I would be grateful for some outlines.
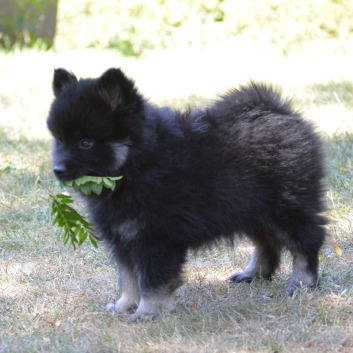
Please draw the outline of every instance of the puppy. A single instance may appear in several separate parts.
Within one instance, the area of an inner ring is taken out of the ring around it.
[[[53,154],[53,171],[58,179],[64,181],[86,176],[123,176],[114,191],[106,189],[99,195],[85,196],[90,216],[98,232],[111,247],[119,269],[119,280],[122,293],[119,301],[106,307],[119,313],[132,312],[130,322],[145,317],[156,317],[162,310],[169,311],[174,307],[172,294],[182,283],[182,272],[188,249],[194,249],[226,239],[230,242],[237,236],[246,236],[254,243],[254,250],[248,265],[243,272],[236,273],[230,278],[236,282],[249,282],[258,277],[270,279],[279,265],[282,250],[288,249],[293,257],[293,273],[288,288],[289,295],[299,286],[315,287],[318,282],[318,255],[325,238],[324,189],[325,166],[322,142],[310,123],[283,98],[277,90],[267,85],[254,83],[229,91],[205,109],[193,109],[178,111],[150,104],[138,91],[134,82],[119,69],[112,68],[96,79],[77,79],[75,75],[63,69],[55,70],[53,84],[54,98],[46,124],[54,137]]]

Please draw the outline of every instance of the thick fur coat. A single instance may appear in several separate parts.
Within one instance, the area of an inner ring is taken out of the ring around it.
[[[107,309],[119,312],[132,312],[131,321],[147,316],[156,316],[162,310],[170,311],[173,307],[172,293],[182,284],[182,271],[188,249],[211,244],[223,239],[231,240],[240,235],[248,236],[254,244],[254,252],[244,272],[236,273],[230,278],[236,282],[249,281],[256,277],[271,278],[280,263],[281,250],[288,249],[293,256],[293,273],[288,289],[290,294],[299,286],[315,287],[318,281],[318,252],[324,241],[326,220],[321,214],[325,208],[323,200],[325,171],[323,149],[320,138],[311,125],[271,86],[253,83],[230,91],[205,109],[191,109],[183,112],[154,106],[146,101],[129,78],[119,69],[110,69],[97,79],[77,79],[73,74],[63,69],[56,69],[54,75],[53,86],[55,97],[46,123],[54,138],[53,157],[53,171],[60,180],[70,180],[87,175],[102,176],[123,176],[115,192],[107,189],[99,196],[94,195],[86,197],[89,213],[98,233],[111,245],[118,267],[122,296],[116,303],[108,305]]]

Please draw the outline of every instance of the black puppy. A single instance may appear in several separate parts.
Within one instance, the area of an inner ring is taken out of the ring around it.
[[[48,127],[55,139],[53,150],[53,170],[59,180],[69,180],[89,175],[98,176],[123,176],[115,192],[107,189],[99,196],[94,195],[86,197],[89,212],[98,232],[111,246],[119,268],[119,277],[122,293],[119,301],[106,307],[117,312],[135,311],[129,318],[133,321],[146,315],[155,317],[162,310],[173,309],[172,293],[182,284],[182,270],[188,249],[195,248],[225,239],[230,240],[236,235],[245,235],[251,239],[255,247],[252,257],[244,272],[236,273],[230,278],[236,282],[250,281],[256,277],[270,278],[280,264],[281,249],[288,249],[293,256],[293,274],[288,290],[290,294],[300,285],[315,287],[318,281],[318,252],[324,241],[326,220],[321,214],[325,207],[323,200],[323,180],[325,173],[322,143],[310,123],[304,120],[276,90],[266,85],[252,83],[247,86],[232,90],[203,110],[174,111],[168,108],[158,108],[147,102],[136,88],[133,81],[126,77],[120,69],[110,69],[97,79],[77,79],[73,74],[63,69],[56,69],[54,76],[53,86],[55,97],[48,119]]]

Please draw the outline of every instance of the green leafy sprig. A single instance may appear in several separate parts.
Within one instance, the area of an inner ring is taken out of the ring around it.
[[[100,195],[104,187],[108,188],[114,191],[116,186],[116,181],[121,179],[123,176],[113,177],[103,177],[85,176],[74,180],[62,182],[65,186],[74,187],[75,190],[80,191],[85,195],[88,196],[92,194]]]
[[[58,195],[49,194],[52,200],[52,209],[51,214],[54,219],[53,221],[53,225],[56,225],[63,229],[64,233],[63,235],[64,245],[70,240],[75,249],[76,245],[81,246],[88,238],[94,247],[98,248],[97,241],[102,240],[94,234],[93,225],[83,216],[72,207],[69,205],[73,203],[71,196],[63,193]]]
[[[53,225],[56,225],[63,229],[64,233],[63,236],[64,244],[68,243],[69,239],[74,248],[83,244],[88,238],[95,248],[98,248],[97,241],[102,240],[97,236],[95,235],[93,225],[82,215],[70,205],[73,201],[70,195],[65,193],[54,195],[48,191],[50,197],[52,200],[52,209],[51,214],[53,218]],[[65,186],[74,187],[74,189],[82,192],[83,194],[88,196],[92,194],[100,195],[104,187],[115,190],[116,185],[116,181],[121,179],[123,177],[99,177],[85,176],[71,181],[67,181],[63,183]]]

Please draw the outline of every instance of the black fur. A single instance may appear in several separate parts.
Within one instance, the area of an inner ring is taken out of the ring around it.
[[[122,272],[121,281],[127,304],[121,299],[117,311],[124,311],[138,305],[137,314],[158,314],[151,302],[168,297],[181,283],[182,270],[188,248],[195,248],[224,239],[232,240],[236,234],[248,236],[255,244],[255,252],[246,270],[231,277],[235,281],[250,281],[258,275],[269,279],[279,266],[281,249],[287,249],[293,254],[293,275],[289,288],[290,293],[301,284],[314,288],[318,279],[318,252],[324,241],[326,219],[320,214],[324,211],[323,192],[323,180],[325,173],[322,143],[310,124],[272,87],[254,83],[230,91],[206,109],[181,112],[152,106],[138,92],[133,82],[118,69],[110,69],[97,79],[83,79],[78,81],[74,75],[62,69],[55,70],[53,86],[56,98],[52,105],[47,123],[55,139],[53,153],[54,171],[59,179],[68,180],[87,175],[123,177],[116,191],[105,190],[101,196],[86,197],[89,211],[98,231],[111,246]]]

